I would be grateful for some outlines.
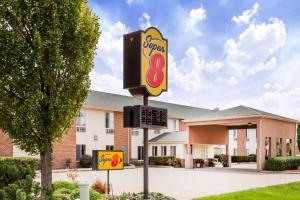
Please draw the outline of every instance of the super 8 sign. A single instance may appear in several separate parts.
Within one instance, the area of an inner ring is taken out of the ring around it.
[[[124,167],[124,155],[123,151],[112,151],[98,150],[94,150],[93,153],[93,161],[92,166],[93,170],[122,170]]]
[[[123,76],[124,84],[124,88],[129,89],[130,93],[135,96],[156,96],[160,95],[163,91],[167,91],[167,61],[168,45],[167,39],[163,38],[163,37],[159,30],[153,27],[149,27],[146,31],[139,31],[131,33],[124,35],[124,55],[123,66],[124,78]]]

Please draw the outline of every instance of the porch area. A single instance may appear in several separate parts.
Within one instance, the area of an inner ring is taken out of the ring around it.
[[[296,125],[297,121],[295,120],[269,113],[244,106],[239,106],[227,110],[219,111],[205,115],[200,118],[186,121],[188,137],[188,146],[187,153],[185,157],[185,168],[193,168],[194,163],[193,162],[194,158],[193,153],[193,146],[200,145],[226,145],[226,155],[229,159],[230,164],[229,139],[229,130],[234,129],[256,129],[256,141],[257,145],[256,156],[257,154],[256,171],[262,171],[265,167],[266,160],[268,157],[283,156],[295,156],[296,146],[295,142],[296,140]]]

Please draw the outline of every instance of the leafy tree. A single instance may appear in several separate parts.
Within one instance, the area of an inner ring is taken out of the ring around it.
[[[298,149],[300,152],[300,123],[298,123],[297,130],[297,143]]]
[[[69,128],[88,94],[90,85],[89,74],[93,66],[93,58],[99,35],[99,28],[98,19],[87,6],[87,0],[73,0],[69,1],[53,0],[0,0],[0,128],[12,138],[13,142],[29,153],[40,154],[41,166],[41,178],[42,188],[51,189],[52,178],[51,153],[53,146]],[[43,198],[46,196],[44,191]]]

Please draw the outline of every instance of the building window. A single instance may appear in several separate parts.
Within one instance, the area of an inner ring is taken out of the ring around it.
[[[167,147],[165,146],[161,146],[161,156],[166,156],[167,154]]]
[[[237,148],[232,149],[234,150],[233,154],[235,155],[233,156],[237,156]]]
[[[152,146],[152,156],[157,156],[157,146]]]
[[[115,150],[114,149],[114,146],[112,145],[106,145],[106,150],[111,151]]]
[[[172,157],[176,158],[176,146],[170,146],[170,156],[174,156]]]
[[[174,128],[175,131],[179,131],[179,120],[177,118],[175,121],[175,128],[174,126],[175,130]]]
[[[233,130],[233,135],[235,142],[237,139],[237,130],[235,130],[237,129]]]
[[[276,138],[276,156],[282,156],[282,138]]]
[[[80,110],[79,116],[77,117],[76,122],[76,128],[77,132],[86,132],[86,112],[84,110]]]
[[[246,154],[247,156],[251,153],[249,153],[249,149],[246,149]]]
[[[113,134],[114,132],[114,113],[112,112],[108,112],[106,113],[105,114],[105,121],[106,133],[109,134]]]
[[[131,135],[135,135],[135,136],[139,135],[139,130],[137,129],[132,129],[131,134]]]
[[[286,139],[286,156],[292,156],[292,139]]]
[[[155,129],[154,132],[154,134],[160,134],[160,130],[159,129]]]
[[[143,146],[139,146],[137,147],[138,149],[138,160],[143,160],[144,148]]]
[[[247,128],[246,131],[246,141],[249,141],[249,134]]]
[[[86,154],[86,145],[76,145],[76,161],[81,161],[79,160],[83,157],[82,156]]]
[[[265,160],[267,160],[271,155],[271,137],[266,137],[265,140]]]

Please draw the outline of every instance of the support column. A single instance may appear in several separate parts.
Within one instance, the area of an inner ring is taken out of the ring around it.
[[[187,126],[188,139],[187,150],[185,157],[185,168],[188,169],[193,169],[193,156],[191,150],[191,144],[188,142],[190,142],[189,139],[189,126]]]
[[[185,157],[185,168],[188,169],[193,169],[193,156],[191,150],[192,146],[193,145],[189,144],[187,146],[187,153]]]
[[[228,162],[228,167],[231,167],[231,156],[229,150],[229,145],[226,145],[226,158]]]
[[[257,171],[262,171],[264,169],[265,165],[265,137],[262,131],[262,127],[261,120],[259,120],[257,124],[257,128],[256,133],[257,131]]]
[[[287,156],[287,152],[285,151],[287,151],[286,146],[286,138],[282,138],[282,155],[280,156]]]

